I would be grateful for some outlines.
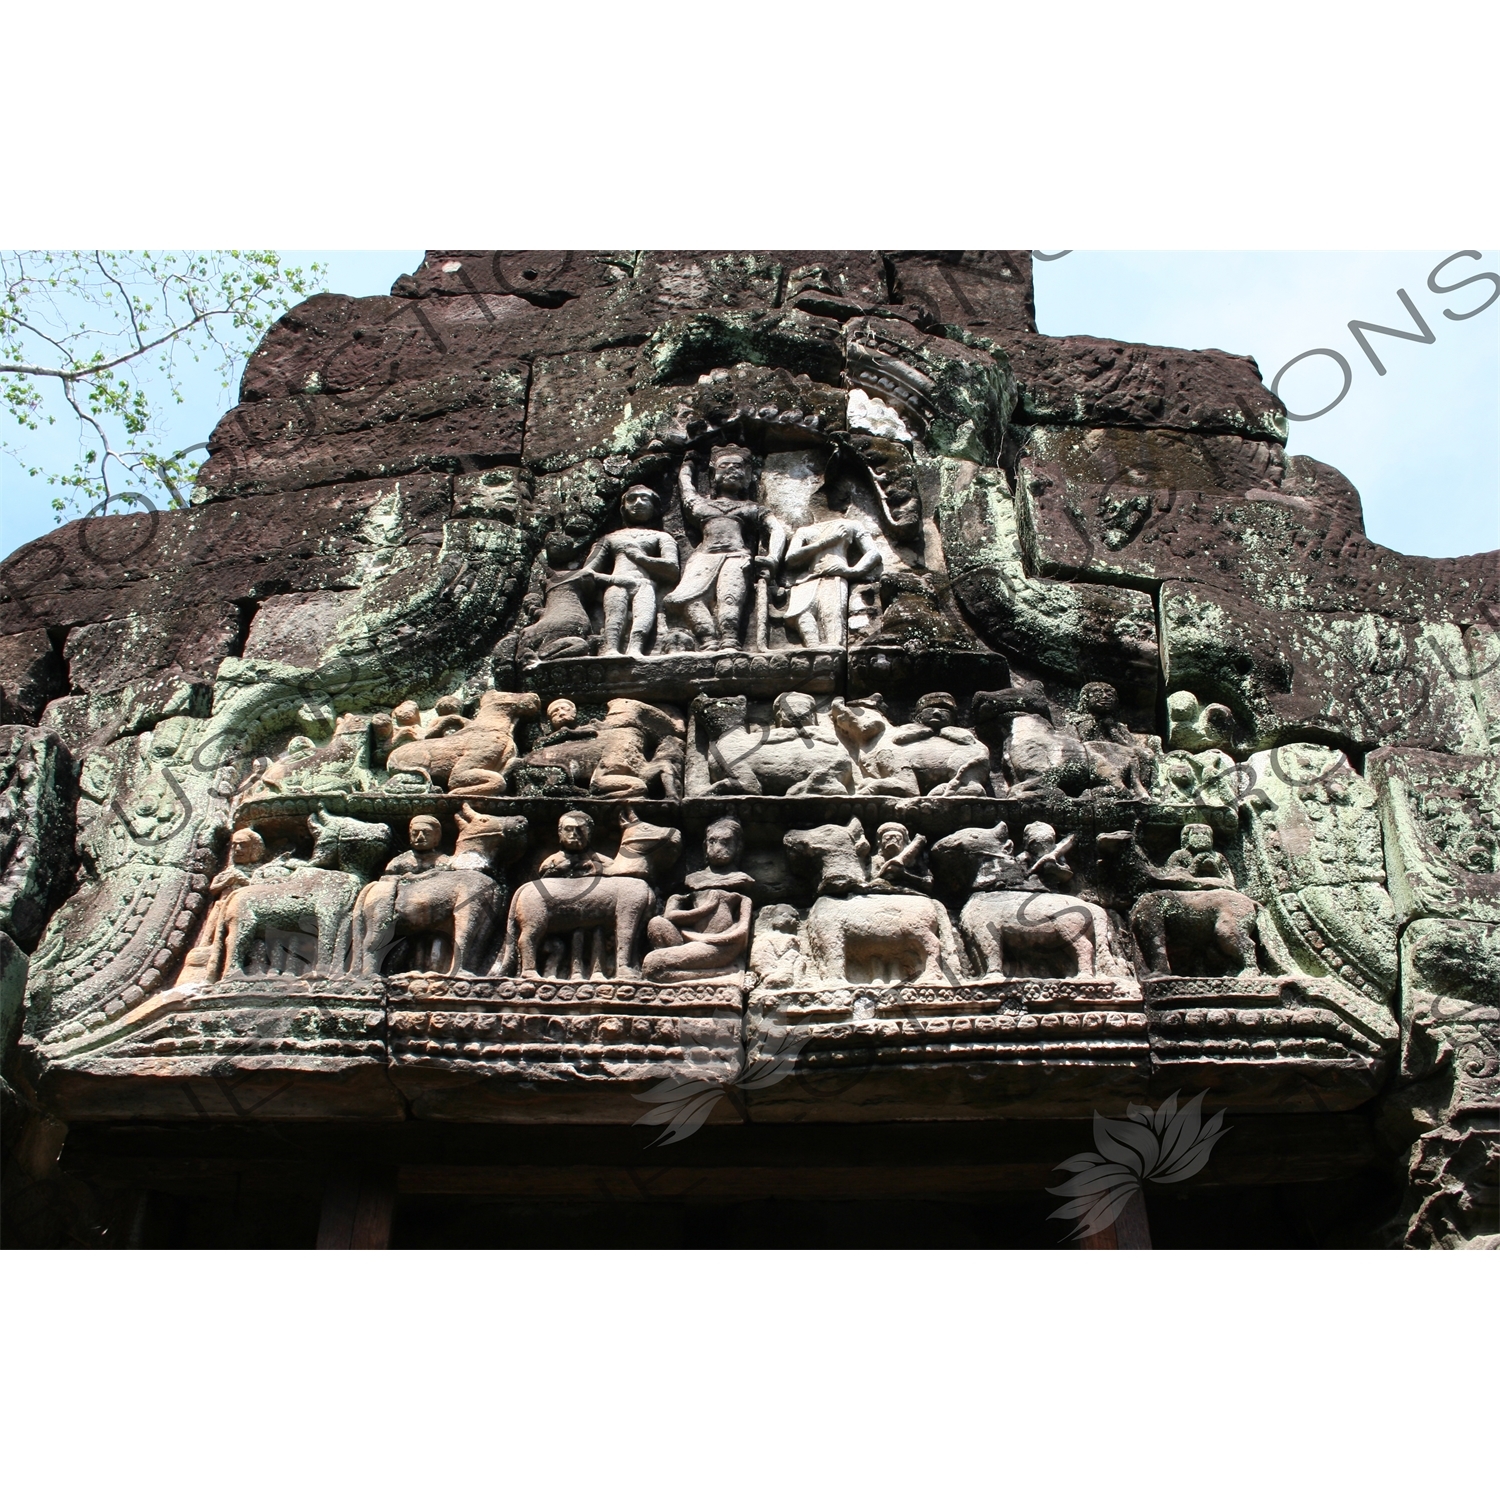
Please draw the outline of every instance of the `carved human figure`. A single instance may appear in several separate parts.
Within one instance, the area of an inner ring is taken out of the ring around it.
[[[646,953],[642,966],[645,978],[659,982],[672,982],[728,973],[741,967],[750,937],[751,901],[745,889],[753,883],[750,876],[735,869],[743,844],[742,828],[736,819],[724,818],[709,826],[705,838],[705,868],[686,877],[689,893],[669,896],[662,915],[649,920],[646,933],[654,951]]]
[[[883,557],[866,529],[841,514],[828,519],[802,526],[792,536],[784,558],[785,577],[790,587],[784,613],[787,622],[804,646],[842,646],[846,643],[850,585],[875,580],[883,570]]]
[[[1096,772],[1107,783],[1116,782],[1131,798],[1142,799],[1147,797],[1153,754],[1119,717],[1119,694],[1112,684],[1097,681],[1084,684],[1079,693],[1078,733],[1091,755]]]
[[[393,857],[385,866],[385,875],[410,875],[450,867],[449,857],[440,853],[439,848],[442,838],[442,825],[438,818],[423,813],[411,818],[408,827],[409,849]]]
[[[394,747],[421,738],[420,722],[421,712],[419,705],[413,700],[404,700],[389,712],[373,715],[371,729],[377,762],[384,763]]]
[[[926,893],[932,890],[932,876],[926,869],[927,839],[922,835],[912,836],[904,824],[892,821],[884,823],[877,829],[875,850],[872,856],[869,889],[873,891],[903,891],[914,890]]]
[[[571,811],[560,817],[558,828],[559,850],[542,862],[537,878],[518,887],[511,901],[504,946],[492,972],[502,974],[517,971],[523,978],[538,979],[541,950],[555,934],[572,934],[572,977],[603,977],[605,970],[607,936],[613,934],[613,966],[615,978],[639,978],[638,940],[655,898],[651,885],[637,874],[621,873],[622,868],[650,869],[655,852],[670,845],[677,832],[639,824],[634,833],[644,847],[632,853],[623,837],[621,855],[608,864],[590,849],[593,821],[583,812]]]
[[[490,817],[465,804],[455,815],[457,838],[453,857],[438,853],[443,828],[435,816],[417,815],[408,826],[410,849],[387,862],[383,876],[361,889],[353,912],[353,958],[357,971],[370,978],[380,973],[394,950],[405,953],[408,968],[443,969],[450,974],[477,973],[503,903],[503,891],[491,875],[523,849],[528,825],[522,817]],[[404,950],[396,949],[397,939],[413,940]]]
[[[673,800],[680,798],[682,766],[685,752],[684,729],[682,722],[661,708],[640,701],[622,698],[610,700],[605,718],[596,727],[598,757],[588,787],[594,795],[610,798],[649,797],[653,785],[659,786],[662,797]]]
[[[750,968],[758,985],[779,989],[795,986],[802,980],[802,956],[798,939],[800,919],[797,909],[790,905],[778,903],[763,907],[756,919],[754,938],[750,955]]]
[[[1070,884],[1074,876],[1074,870],[1064,857],[1076,842],[1077,834],[1070,834],[1060,840],[1052,825],[1038,821],[1027,825],[1022,834],[1023,859],[1029,877],[1049,889],[1062,890]]]
[[[587,569],[577,566],[579,542],[563,533],[551,533],[546,537],[540,597],[529,595],[533,619],[519,634],[519,654],[524,665],[547,659],[589,655],[592,625],[584,591],[593,589],[597,580]]]
[[[684,616],[700,649],[743,646],[752,579],[761,582],[780,561],[786,546],[785,527],[755,500],[753,463],[749,451],[736,445],[713,448],[709,457],[709,484],[706,494],[697,488],[691,457],[681,465],[680,478],[684,512],[701,530],[701,539],[688,558],[679,583],[664,600],[667,610]],[[762,536],[768,541],[764,557],[756,558]]]
[[[558,824],[559,849],[541,862],[537,872],[540,877],[557,876],[583,876],[603,874],[606,860],[591,848],[594,821],[588,814],[580,811],[569,811],[560,817]]]
[[[928,789],[927,795],[940,796],[963,795],[988,795],[989,751],[973,732],[957,724],[957,705],[951,694],[940,691],[923,695],[915,705],[914,723],[896,728],[892,734],[892,742],[899,747],[937,741],[959,747],[961,753],[955,756],[950,751],[949,768],[951,773],[946,780]]]
[[[225,925],[229,897],[236,891],[248,885],[263,871],[267,858],[266,846],[260,834],[251,828],[242,828],[231,834],[228,866],[213,877],[208,887],[212,903],[204,921],[203,934],[198,944],[188,952],[178,985],[213,982],[222,974]]]
[[[593,727],[579,727],[577,705],[568,698],[557,698],[548,703],[545,713],[548,728],[532,736],[532,750],[560,743],[572,742],[591,738],[595,732]]]
[[[659,497],[648,486],[636,485],[626,491],[620,503],[624,528],[601,536],[582,566],[603,584],[604,621],[599,656],[647,655],[655,630],[660,591],[678,582],[679,560],[676,539],[656,525],[659,512]]]
[[[1237,885],[1232,869],[1224,855],[1215,849],[1212,825],[1201,823],[1188,823],[1182,828],[1179,848],[1170,855],[1163,866],[1164,871],[1182,878],[1172,882],[1174,888],[1209,889],[1219,888],[1236,889]]]

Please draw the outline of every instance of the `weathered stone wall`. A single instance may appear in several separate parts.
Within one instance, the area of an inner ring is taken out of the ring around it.
[[[730,1080],[795,1039],[799,1072],[839,1087],[757,1095],[761,1119],[894,1119],[1076,1114],[1179,1087],[1207,1088],[1239,1110],[1344,1109],[1378,1097],[1387,1138],[1411,1157],[1411,1196],[1397,1238],[1443,1246],[1493,1239],[1500,850],[1500,557],[1408,558],[1368,541],[1355,489],[1328,465],[1285,455],[1285,413],[1247,358],[1038,334],[1026,252],[433,252],[385,298],[314,297],[279,320],[246,366],[238,404],[217,426],[192,510],[75,522],[17,551],[0,569],[0,698],[6,730],[2,956],[8,1048],[29,979],[24,1040],[7,1076],[59,1118],[197,1117],[236,1100],[289,1118],[630,1119],[629,1085],[686,1072]],[[388,857],[427,813],[446,851],[477,815],[495,829],[468,865],[503,901],[467,963],[435,937],[362,970],[345,914],[344,952],[320,952],[300,918],[253,917],[261,865],[229,843],[248,832],[307,889],[387,892],[440,874],[413,841],[382,878],[335,849],[384,829]],[[554,871],[590,873],[558,844],[557,813],[587,809],[599,857],[650,892],[634,954],[527,960],[503,943],[504,907]],[[681,955],[712,928],[667,931],[708,890],[730,926],[723,972]],[[223,955],[225,903],[238,894],[261,944],[243,971]],[[741,830],[731,879],[700,850],[724,816]],[[1229,933],[1216,947],[1186,937],[1201,907]],[[743,454],[744,484],[714,466],[729,448]],[[624,517],[633,486],[652,491],[642,521]],[[631,864],[634,826],[663,837]],[[451,766],[441,741],[489,748]],[[322,854],[307,819],[344,830]],[[936,957],[911,969],[927,923]],[[1055,849],[1014,847],[1041,825]],[[567,698],[577,723],[537,718]],[[909,852],[879,846],[893,823]]]

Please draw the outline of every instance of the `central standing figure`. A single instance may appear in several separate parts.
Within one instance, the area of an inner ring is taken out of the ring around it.
[[[758,587],[778,564],[786,544],[785,528],[755,500],[752,456],[746,448],[732,445],[712,448],[709,459],[709,494],[698,491],[691,456],[681,465],[680,478],[684,512],[701,528],[701,541],[689,557],[678,586],[664,601],[667,607],[684,615],[701,649],[738,648],[744,645],[746,605],[753,575]],[[767,538],[767,553],[763,558],[756,555],[763,532]]]
[[[660,498],[647,486],[637,485],[627,489],[619,504],[625,527],[602,536],[585,561],[583,571],[595,575],[603,585],[604,624],[599,656],[647,655],[656,627],[658,589],[676,584],[679,574],[677,543],[670,534],[656,527]]]

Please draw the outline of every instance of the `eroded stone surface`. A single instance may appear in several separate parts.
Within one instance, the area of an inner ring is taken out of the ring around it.
[[[1035,333],[1028,257],[1011,252],[497,252],[434,251],[385,298],[314,297],[269,330],[211,444],[206,504],[72,524],[20,550],[0,568],[0,687],[11,735],[4,969],[7,1025],[25,983],[24,1079],[60,1118],[632,1121],[640,1086],[672,1080],[713,1090],[771,1069],[774,1087],[740,1090],[744,1119],[792,1121],[1084,1115],[1180,1088],[1243,1111],[1348,1110],[1378,1094],[1387,1136],[1410,1155],[1411,1192],[1397,1238],[1450,1246],[1493,1237],[1494,934],[1500,713],[1497,558],[1402,558],[1365,538],[1357,493],[1334,469],[1284,453],[1285,414],[1248,359]]]

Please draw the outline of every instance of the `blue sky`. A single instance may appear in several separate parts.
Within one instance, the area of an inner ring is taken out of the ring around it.
[[[1078,252],[1036,266],[1036,299],[1040,331],[1054,335],[1085,333],[1182,348],[1214,347],[1255,357],[1268,384],[1293,357],[1314,348],[1334,348],[1348,361],[1352,377],[1345,398],[1325,416],[1290,424],[1288,451],[1307,454],[1340,468],[1361,492],[1368,534],[1383,545],[1426,556],[1457,556],[1500,547],[1500,301],[1465,321],[1445,318],[1444,308],[1461,313],[1481,305],[1496,288],[1486,281],[1443,296],[1428,290],[1428,276],[1453,250],[1400,252]],[[1304,359],[1287,373],[1279,392],[1291,412],[1313,413],[1339,395],[1343,376],[1331,358]],[[1349,329],[1352,320],[1417,331],[1397,291],[1405,290],[1435,336],[1431,345],[1367,335],[1388,373],[1379,376]],[[1485,269],[1500,275],[1500,254],[1488,250],[1480,260],[1457,259],[1436,277],[1448,287]]]
[[[1348,393],[1333,410],[1315,420],[1292,423],[1289,449],[1335,464],[1360,488],[1370,537],[1399,550],[1433,556],[1460,556],[1500,545],[1500,302],[1461,322],[1443,317],[1444,308],[1464,313],[1482,303],[1493,288],[1485,281],[1442,296],[1428,289],[1428,275],[1452,250],[1404,252],[1078,252],[1036,265],[1038,322],[1044,334],[1082,333],[1185,348],[1215,347],[1255,356],[1268,382],[1288,360],[1312,348],[1341,351],[1352,370]],[[52,528],[50,492],[7,457],[0,460],[0,554]],[[328,289],[358,295],[386,292],[395,277],[419,264],[420,250],[365,252],[286,252],[287,257],[328,263]],[[173,416],[172,432],[183,446],[203,439],[235,398],[206,370]],[[1343,379],[1334,361],[1321,357],[1304,360],[1286,375],[1280,392],[1293,411],[1313,412],[1337,396]],[[1378,375],[1347,326],[1351,319],[1396,327],[1414,327],[1397,291],[1406,291],[1436,337],[1429,345],[1370,335],[1387,374]],[[1500,255],[1490,250],[1479,260],[1455,260],[1437,279],[1448,286],[1486,270],[1500,273]],[[72,459],[72,434],[58,424],[40,461],[64,468]]]

